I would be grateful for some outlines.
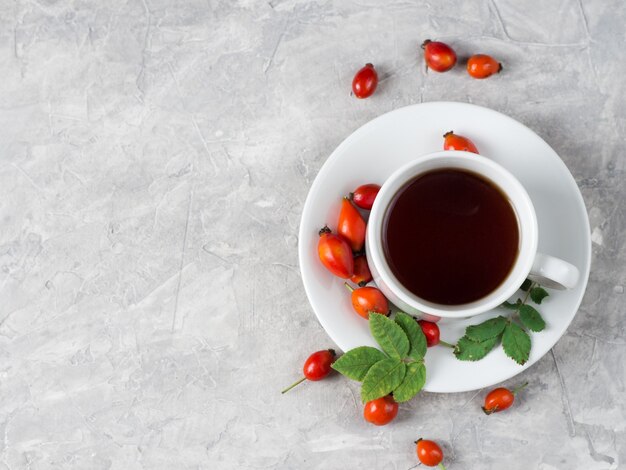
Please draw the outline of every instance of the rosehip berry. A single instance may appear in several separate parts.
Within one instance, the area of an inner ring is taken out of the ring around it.
[[[310,355],[304,363],[303,370],[304,377],[282,391],[281,393],[285,393],[304,381],[304,380],[317,381],[324,379],[332,370],[331,366],[335,359],[336,355],[335,351],[332,349],[318,351]]]
[[[368,265],[367,260],[365,255],[359,255],[354,258],[354,273],[350,280],[354,283],[359,285],[359,287],[364,287],[372,280],[372,276]]]
[[[435,323],[424,320],[419,320],[418,322],[426,339],[427,345],[429,347],[435,346],[439,344],[449,347],[454,348],[454,346],[444,341],[440,340],[440,331],[439,326]]]
[[[485,398],[485,402],[482,408],[486,415],[497,412],[500,412],[508,408],[513,404],[516,394],[529,383],[524,383],[511,391],[503,387],[497,388],[488,393],[488,394]]]
[[[457,59],[456,53],[454,51],[450,46],[442,42],[436,42],[428,39],[422,44],[422,48],[424,51],[424,57],[428,67],[437,72],[445,72],[453,68],[456,63]]]
[[[389,316],[389,303],[380,290],[375,287],[366,286],[355,289],[351,287],[348,283],[344,283],[346,287],[351,293],[351,300],[354,310],[361,316],[366,319],[369,319],[369,314],[373,312]]]
[[[496,73],[500,73],[502,69],[502,65],[489,55],[478,54],[469,58],[467,65],[468,74],[474,78],[479,79],[484,79]]]
[[[430,440],[419,439],[416,443],[416,451],[418,458],[422,464],[433,467],[439,465],[441,469],[445,470],[445,467],[441,463],[443,459],[443,453],[438,444]]]
[[[367,402],[364,408],[364,416],[365,420],[378,426],[386,425],[394,419],[398,412],[399,405],[390,394],[386,396]]]
[[[376,90],[378,83],[378,75],[374,67],[371,63],[368,63],[355,74],[352,84],[353,95],[360,99],[366,98],[372,95]]]

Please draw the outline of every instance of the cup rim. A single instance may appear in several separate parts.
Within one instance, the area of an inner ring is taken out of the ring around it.
[[[366,236],[367,240],[367,252],[381,281],[402,302],[420,312],[446,318],[462,318],[480,314],[499,306],[517,291],[530,272],[537,251],[538,239],[538,230],[536,214],[530,197],[520,182],[506,169],[492,160],[480,155],[463,151],[448,150],[428,154],[411,161],[394,171],[381,187],[371,210]],[[382,243],[382,225],[387,208],[398,190],[405,184],[418,175],[437,168],[458,168],[476,172],[498,186],[511,202],[518,218],[520,237],[520,249],[514,265],[509,274],[493,292],[482,298],[466,304],[452,305],[437,304],[418,297],[403,286],[392,272],[385,258]],[[504,187],[483,174],[482,168],[497,173],[508,184]],[[441,158],[441,165],[420,171],[426,164]],[[514,204],[511,193],[517,196]],[[476,168],[467,168],[468,162]],[[522,217],[525,223],[522,227]]]

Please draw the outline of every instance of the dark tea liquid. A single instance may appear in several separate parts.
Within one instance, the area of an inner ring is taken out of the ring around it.
[[[385,215],[382,236],[384,253],[391,270],[401,284],[422,299],[443,305],[460,305],[481,299],[495,290],[509,274],[516,260],[519,248],[519,232],[516,214],[507,197],[491,182],[473,173],[456,169],[442,169],[432,171],[419,176],[409,182],[396,193]]]

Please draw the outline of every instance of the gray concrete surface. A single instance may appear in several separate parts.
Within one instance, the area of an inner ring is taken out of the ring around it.
[[[417,465],[412,440],[425,435],[443,444],[449,469],[626,469],[626,332],[624,308],[626,278],[624,180],[626,6],[622,0],[545,2],[525,0],[443,1],[231,1],[113,0],[108,2],[57,0],[0,0],[0,437],[0,469],[346,469],[350,468],[409,469]],[[486,417],[478,409],[484,392],[449,395],[426,394],[402,407],[398,421],[377,429],[363,422],[355,384],[339,378],[300,387],[287,397],[277,392],[296,377],[308,352],[331,345],[308,304],[299,275],[297,253],[299,216],[309,187],[327,156],[350,132],[379,114],[412,103],[435,100],[470,101],[508,114],[534,129],[562,156],[582,190],[591,219],[593,264],[588,290],[576,320],[550,354],[512,383],[527,380],[532,384],[508,413]],[[506,72],[490,81],[471,81],[460,67],[443,76],[425,72],[417,48],[425,37],[449,41],[462,56],[479,51],[492,53],[503,61]],[[352,73],[369,60],[375,62],[383,79],[376,96],[360,102],[349,95]]]

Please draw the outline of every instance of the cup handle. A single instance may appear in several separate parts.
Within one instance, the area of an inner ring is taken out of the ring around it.
[[[537,253],[528,278],[546,287],[560,290],[571,289],[575,287],[578,282],[579,276],[579,270],[572,264],[558,258],[540,253]]]

